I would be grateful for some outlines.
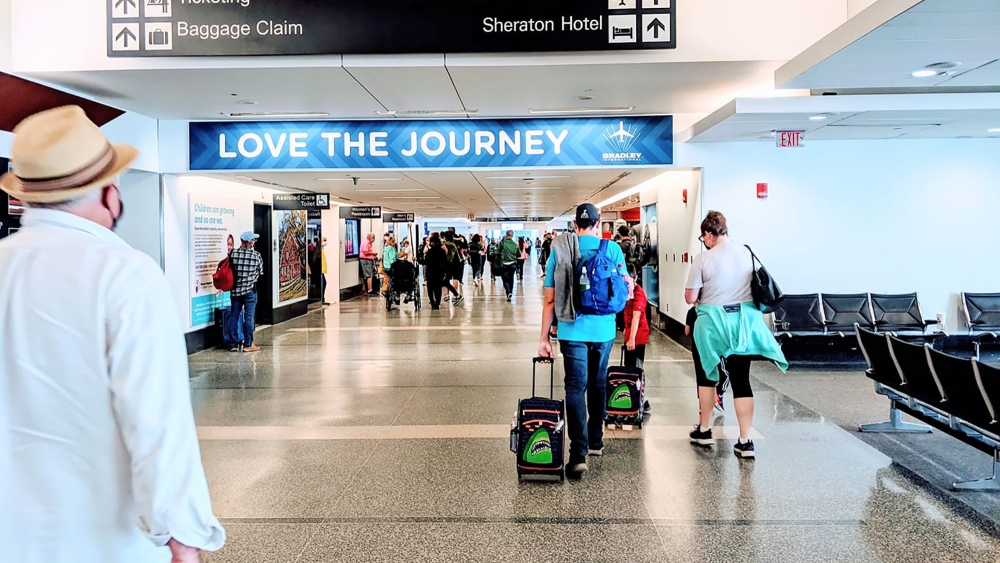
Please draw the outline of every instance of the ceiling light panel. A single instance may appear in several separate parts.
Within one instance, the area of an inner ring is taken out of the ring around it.
[[[634,106],[620,107],[603,107],[585,108],[581,107],[577,108],[558,108],[536,109],[529,109],[529,114],[536,115],[578,114],[609,113],[628,113],[634,110]]]

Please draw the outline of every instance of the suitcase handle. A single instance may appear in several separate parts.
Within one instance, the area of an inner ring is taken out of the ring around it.
[[[550,357],[533,357],[532,384],[532,396],[536,396],[536,369],[538,364],[548,364],[550,367],[550,398],[554,398],[554,359]]]

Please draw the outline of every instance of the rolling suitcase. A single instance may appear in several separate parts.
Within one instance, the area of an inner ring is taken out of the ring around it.
[[[620,428],[624,430],[641,429],[643,423],[645,398],[645,374],[642,368],[624,366],[625,347],[622,346],[621,366],[609,366],[607,377],[607,398],[605,423],[608,428]]]
[[[532,398],[520,400],[511,431],[510,448],[517,456],[516,467],[519,480],[564,480],[565,407],[563,400],[554,400],[554,360],[550,358],[533,358]],[[548,364],[550,368],[550,398],[540,397],[535,393],[536,369],[538,364]]]

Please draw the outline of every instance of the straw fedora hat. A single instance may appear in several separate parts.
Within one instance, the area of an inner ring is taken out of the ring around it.
[[[72,200],[91,190],[109,186],[138,156],[138,150],[130,145],[110,143],[98,126],[89,120],[83,110],[77,106],[63,106],[29,116],[15,127],[11,158],[15,169],[0,178],[0,189],[25,202],[54,203]]]

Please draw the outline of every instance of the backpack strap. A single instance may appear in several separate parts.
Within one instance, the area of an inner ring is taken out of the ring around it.
[[[599,248],[599,252],[603,254],[607,254],[608,242],[608,240],[602,238],[600,241]]]

